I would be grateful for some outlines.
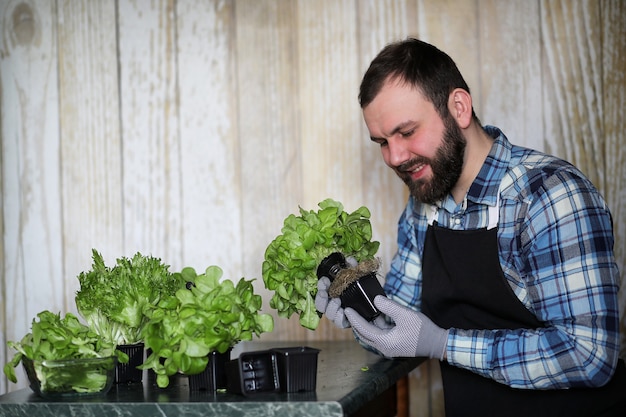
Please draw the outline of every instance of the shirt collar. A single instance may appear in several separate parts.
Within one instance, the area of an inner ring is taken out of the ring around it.
[[[502,180],[507,170],[511,157],[511,152],[512,146],[501,130],[493,126],[484,126],[485,132],[495,140],[490,151],[476,178],[470,188],[467,195],[467,199],[476,203],[489,205],[492,206],[496,204],[498,191]]]

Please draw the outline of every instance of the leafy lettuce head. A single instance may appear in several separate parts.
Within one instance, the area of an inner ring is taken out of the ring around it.
[[[95,331],[103,337],[119,345],[139,343],[141,339],[140,333],[147,320],[147,311],[155,307],[164,296],[173,294],[185,284],[168,270],[169,266],[162,263],[160,259],[137,253],[130,259],[124,257],[117,259],[115,267],[106,267],[101,254],[94,249],[92,270],[79,274],[80,289],[76,294],[75,301],[79,313]]]
[[[360,261],[374,257],[379,247],[379,242],[372,241],[372,228],[369,220],[370,212],[366,207],[362,207],[351,213],[345,212],[341,203],[327,198],[318,204],[319,211],[299,209],[300,215],[291,214],[285,219],[281,234],[270,243],[266,250],[262,271],[265,288],[275,292],[270,301],[270,306],[277,310],[279,316],[288,318],[294,313],[299,314],[301,326],[313,330],[317,328],[321,317],[315,309],[314,298],[317,292],[317,268],[323,259],[335,252],[340,252],[345,256],[351,256]]]

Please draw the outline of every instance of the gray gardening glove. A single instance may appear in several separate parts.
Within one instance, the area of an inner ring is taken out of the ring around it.
[[[443,329],[434,324],[429,318],[422,313],[407,308],[383,296],[376,296],[374,303],[377,308],[395,322],[395,326],[388,328],[383,328],[375,323],[370,323],[349,307],[344,313],[352,326],[354,332],[361,341],[369,345],[386,357],[425,357],[443,359],[447,343],[447,338],[449,330]]]
[[[351,326],[345,315],[344,310],[341,306],[341,300],[338,298],[329,298],[328,291],[332,281],[327,277],[321,277],[318,281],[317,286],[318,290],[315,297],[315,305],[317,310],[323,314],[339,328],[347,328]],[[357,260],[353,257],[347,257],[346,262],[349,266],[353,267],[357,265]]]
[[[341,306],[341,300],[338,298],[329,298],[328,292],[331,282],[328,277],[323,277],[318,280],[318,290],[315,299],[315,305],[317,310],[322,313],[339,328],[347,328],[351,326],[345,315],[344,310]]]

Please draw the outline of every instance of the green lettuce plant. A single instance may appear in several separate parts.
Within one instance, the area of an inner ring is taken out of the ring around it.
[[[270,243],[266,250],[262,270],[263,280],[266,288],[274,292],[269,305],[276,310],[279,316],[288,318],[295,313],[299,315],[299,322],[303,327],[313,330],[317,328],[321,316],[315,309],[314,299],[317,292],[317,269],[322,260],[332,253],[339,252],[347,257],[352,256],[358,261],[374,258],[380,243],[372,240],[372,230],[370,222],[370,211],[364,206],[351,213],[345,212],[341,203],[330,198],[318,203],[319,211],[299,209],[299,216],[292,214],[285,219],[281,234]]]
[[[113,342],[103,339],[71,313],[67,313],[64,318],[45,309],[37,315],[38,320],[33,318],[30,332],[25,335],[19,342],[8,341],[6,345],[18,351],[13,357],[3,368],[4,373],[11,382],[16,383],[17,379],[15,369],[23,360],[29,360],[33,362],[33,366],[41,385],[41,389],[48,392],[63,391],[68,380],[66,369],[59,367],[47,367],[42,365],[43,361],[51,361],[73,359],[104,358],[116,356],[119,362],[126,363],[129,357],[123,352],[116,350],[116,346]],[[75,385],[71,388],[77,392],[99,392],[106,383],[106,376],[97,370],[86,372],[71,379]]]
[[[147,315],[164,297],[172,295],[185,284],[179,276],[168,272],[169,267],[158,258],[137,253],[131,258],[122,257],[117,259],[114,267],[107,267],[100,253],[93,249],[92,254],[93,260],[92,269],[79,274],[80,287],[75,296],[75,302],[79,313],[93,330],[102,337],[119,345],[128,345],[142,342],[141,332],[148,319]]]
[[[151,369],[157,374],[157,386],[166,388],[169,384],[169,377],[179,372],[189,375],[197,374],[205,370],[209,360],[209,353],[214,352],[224,353],[240,341],[250,340],[256,335],[273,330],[274,323],[271,315],[259,313],[263,302],[260,295],[255,294],[252,281],[241,278],[236,285],[232,280],[220,280],[223,274],[222,269],[216,266],[209,266],[204,273],[198,275],[193,268],[188,267],[177,273],[183,281],[188,282],[187,288],[179,289],[174,295],[163,298],[158,304],[157,308],[151,311],[149,320],[143,332],[146,347],[150,354],[140,369]]]

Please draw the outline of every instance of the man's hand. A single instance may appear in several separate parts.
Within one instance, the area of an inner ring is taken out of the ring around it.
[[[377,308],[395,322],[395,326],[383,328],[367,321],[351,308],[346,309],[345,314],[355,333],[359,339],[387,357],[425,357],[443,359],[446,350],[448,331],[437,326],[425,314],[407,308],[381,295],[375,297],[374,303]]]
[[[318,290],[315,297],[315,305],[317,310],[323,314],[339,328],[347,328],[351,326],[346,317],[344,310],[341,306],[341,300],[338,298],[329,298],[328,290],[329,290],[331,283],[330,279],[327,277],[321,277],[318,281]],[[346,262],[348,266],[353,267],[357,266],[357,260],[353,257],[347,257]]]
[[[322,313],[339,328],[347,328],[351,326],[346,317],[344,310],[341,306],[341,300],[338,298],[329,298],[328,291],[331,283],[329,278],[323,277],[318,280],[318,290],[315,299],[315,305],[317,310]]]

